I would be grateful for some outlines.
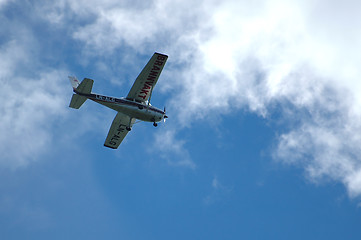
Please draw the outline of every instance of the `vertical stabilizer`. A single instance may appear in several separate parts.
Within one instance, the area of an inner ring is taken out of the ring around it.
[[[80,84],[79,80],[75,77],[74,76],[70,76],[68,77],[74,90],[80,85]]]

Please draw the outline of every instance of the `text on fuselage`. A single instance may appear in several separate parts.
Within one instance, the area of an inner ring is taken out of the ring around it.
[[[115,102],[115,98],[106,96],[99,95],[95,95],[95,98],[98,100],[109,102]]]

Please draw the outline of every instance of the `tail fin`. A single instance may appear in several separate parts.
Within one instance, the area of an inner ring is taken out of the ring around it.
[[[84,78],[84,80],[80,83],[78,79],[75,77],[73,77],[69,76],[69,79],[75,92],[81,94],[90,94],[92,89],[93,83],[94,82],[92,79]],[[81,95],[75,94],[73,94],[69,107],[77,109],[79,109],[84,102],[86,101],[87,97]]]
[[[77,88],[80,84],[79,80],[75,77],[74,76],[70,76],[68,77],[74,90],[78,89]]]

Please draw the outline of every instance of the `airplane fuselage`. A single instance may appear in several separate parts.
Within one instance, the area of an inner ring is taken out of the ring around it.
[[[98,94],[83,94],[75,90],[73,91],[81,96],[83,96],[91,100],[108,107],[114,110],[125,114],[133,118],[149,122],[158,122],[167,117],[164,111],[147,104],[138,102],[124,98],[118,98],[106,96]]]

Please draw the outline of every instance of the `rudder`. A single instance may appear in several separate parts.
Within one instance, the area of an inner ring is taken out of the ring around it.
[[[79,80],[75,77],[73,76],[68,76],[69,79],[72,86],[75,91],[76,89],[80,84]]]

